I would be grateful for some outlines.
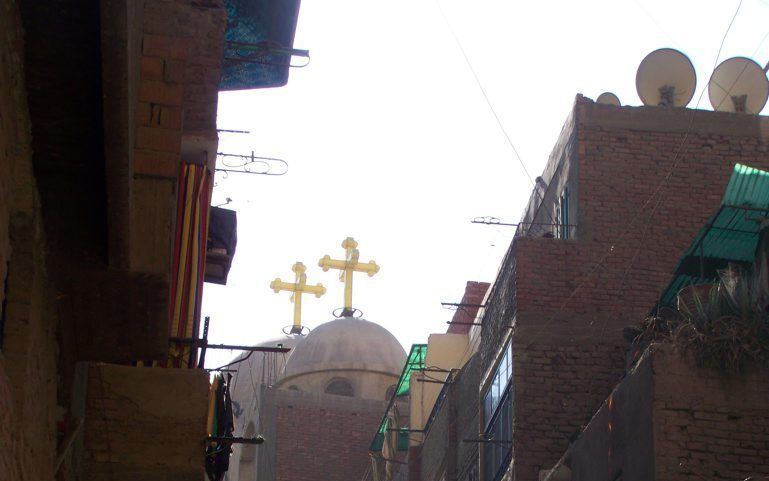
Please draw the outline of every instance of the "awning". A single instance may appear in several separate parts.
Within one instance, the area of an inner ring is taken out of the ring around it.
[[[205,281],[224,285],[227,281],[227,277],[233,260],[237,242],[237,215],[235,211],[212,206],[210,212],[208,239],[206,251]]]
[[[759,239],[759,232],[769,212],[769,172],[763,171],[740,164],[736,164],[722,201],[721,206],[700,231],[675,268],[674,277],[660,298],[660,306],[674,306],[679,290],[688,286],[715,282],[718,278],[718,271],[732,264],[748,266],[753,263]]]
[[[223,67],[219,90],[234,90],[285,86],[288,79],[289,66],[300,5],[300,0],[226,0],[227,24],[223,57]]]
[[[414,371],[422,371],[425,367],[425,360],[427,352],[427,344],[413,344],[397,384],[393,397],[391,398],[387,409],[380,424],[379,428],[370,446],[370,451],[375,452],[381,451],[384,443],[384,436],[388,428],[388,413],[396,398],[406,396],[410,394],[410,382],[411,376]],[[404,451],[408,449],[409,439],[409,426],[402,426],[399,433],[398,446],[398,451]]]

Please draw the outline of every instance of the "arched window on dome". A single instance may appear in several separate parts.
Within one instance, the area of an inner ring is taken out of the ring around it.
[[[348,380],[340,378],[336,378],[327,384],[325,391],[326,394],[338,395],[341,396],[354,397],[354,390],[352,384]]]
[[[238,481],[253,481],[256,477],[256,445],[252,444],[242,444],[239,463],[238,477]],[[244,437],[250,438],[255,436],[255,428],[253,422],[250,422],[245,432]]]
[[[386,393],[385,400],[388,401],[394,396],[396,388],[396,385],[392,385],[388,387]]]

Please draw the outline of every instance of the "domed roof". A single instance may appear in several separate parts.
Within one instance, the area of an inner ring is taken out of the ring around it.
[[[321,325],[309,333],[303,341],[296,346],[286,364],[284,379],[307,373],[336,370],[360,370],[387,373],[399,376],[406,359],[406,354],[402,346],[388,330],[378,324],[357,318],[343,317]]]

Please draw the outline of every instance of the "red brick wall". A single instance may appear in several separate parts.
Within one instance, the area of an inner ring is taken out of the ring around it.
[[[742,480],[751,477],[761,478],[769,476],[769,388],[766,369],[758,368],[741,379],[726,379],[716,372],[698,369],[691,360],[682,359],[679,354],[665,350],[654,354],[654,449],[657,481],[703,480],[722,481]]]
[[[140,62],[140,80],[136,110],[137,132],[134,170],[136,174],[175,178],[178,173],[182,132],[212,135],[215,139],[218,86],[221,68],[224,30],[226,26],[226,14],[220,1],[205,2],[206,6],[194,6],[192,1],[167,2],[145,2],[142,47]]]
[[[0,315],[5,319],[0,360],[0,479],[52,480],[59,432],[72,401],[71,380],[73,345],[90,341],[83,331],[65,329],[62,313],[51,305],[54,299],[68,301],[63,291],[71,286],[55,276],[60,259],[79,268],[105,262],[107,205],[102,137],[102,108],[99,1],[81,2],[72,0],[28,1],[0,0],[0,195]],[[207,45],[206,60],[219,55],[224,12],[213,1],[199,2],[188,1],[185,14],[166,15],[164,21],[182,21],[186,18],[214,25],[210,30],[195,30],[192,50]],[[209,127],[215,124],[215,96],[209,91],[189,104],[207,103],[203,114]],[[161,128],[170,128],[179,117],[164,115]],[[190,83],[213,82],[211,72]],[[179,73],[169,71],[168,80],[174,82]],[[146,1],[152,6],[168,2]],[[148,243],[141,246],[150,249],[155,247]],[[52,255],[58,249],[64,256]]]
[[[447,333],[457,333],[464,334],[468,333],[471,327],[470,323],[474,322],[479,308],[474,306],[481,305],[490,284],[486,282],[481,282],[467,281],[465,292],[460,302],[462,304],[471,306],[465,307],[459,307],[452,318],[452,324],[447,328]]]
[[[550,469],[567,449],[570,443],[582,430],[624,372],[625,342],[608,342],[580,345],[514,344],[513,383],[514,404],[513,455],[516,480],[538,480],[539,470]]]
[[[350,481],[360,480],[371,463],[368,449],[386,408],[386,403],[364,403],[368,408],[357,407],[357,403],[364,400],[346,398],[339,396],[321,395],[327,402],[335,397],[339,397],[338,408],[302,403],[281,403],[276,410],[276,481],[315,481],[319,479],[326,481]]]
[[[536,481],[538,470],[552,467],[568,446],[568,439],[596,410],[623,373],[624,342],[620,329],[641,319],[650,311],[668,282],[676,262],[710,215],[716,210],[736,162],[769,170],[769,121],[755,117],[675,109],[600,106],[579,97],[572,118],[575,124],[564,129],[546,172],[556,172],[549,185],[569,185],[576,207],[576,236],[568,240],[537,237],[518,237],[504,271],[513,279],[501,285],[511,292],[491,298],[505,307],[488,309],[497,324],[514,322],[515,362],[515,463],[517,480]],[[680,155],[675,154],[685,137],[688,143]],[[558,192],[550,192],[546,199],[556,199]],[[553,166],[562,161],[560,170]],[[490,332],[496,327],[484,326]]]
[[[577,330],[597,321],[612,323],[614,333],[629,322],[643,317],[654,304],[670,278],[673,267],[707,219],[718,207],[735,162],[769,170],[769,119],[730,114],[676,109],[615,107],[598,105],[580,98],[576,105],[576,178],[569,181],[576,197],[578,213],[576,239],[568,241],[542,238],[517,239],[516,309],[519,327],[541,326],[542,320],[554,318]],[[686,147],[676,155],[685,136]],[[687,127],[691,124],[694,130],[687,135]],[[667,182],[663,182],[676,165]],[[578,286],[578,293],[569,297]],[[659,188],[658,195],[649,198]]]
[[[719,372],[697,368],[693,361],[672,350],[670,346],[657,344],[651,347],[606,400],[562,461],[571,471],[571,479],[575,481],[613,481],[621,475],[622,479],[667,481],[680,480],[737,481],[747,479],[762,479],[769,474],[769,388],[766,382],[766,368],[755,368],[742,378],[728,378]]]

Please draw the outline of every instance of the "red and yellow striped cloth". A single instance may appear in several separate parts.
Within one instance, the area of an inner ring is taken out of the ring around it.
[[[170,322],[169,337],[194,338],[198,335],[203,287],[208,226],[208,218],[210,207],[211,175],[205,165],[183,164],[181,168],[178,193],[176,228],[171,276],[169,315]],[[189,345],[177,345],[171,344],[169,354],[169,366],[195,368],[197,363],[197,349]]]

